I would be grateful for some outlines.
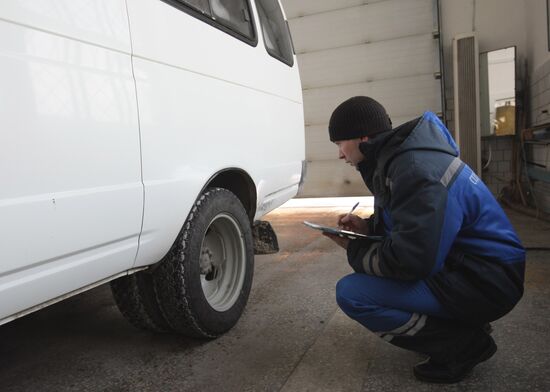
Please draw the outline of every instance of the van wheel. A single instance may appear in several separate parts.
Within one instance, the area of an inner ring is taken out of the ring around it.
[[[124,317],[132,324],[138,328],[155,332],[168,332],[171,330],[163,316],[158,305],[153,288],[153,284],[151,274],[145,270],[131,275],[122,277],[112,281],[110,284],[114,299],[117,306]]]
[[[191,337],[215,338],[232,328],[241,316],[247,302],[252,282],[254,258],[251,229],[248,217],[239,199],[230,191],[220,188],[211,188],[201,195],[193,207],[173,247],[153,273],[153,281],[159,305],[165,319],[173,330]]]

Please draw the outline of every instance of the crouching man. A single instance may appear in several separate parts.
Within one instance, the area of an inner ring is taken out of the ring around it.
[[[343,228],[366,234],[385,236],[383,242],[364,239],[351,240],[325,234],[346,250],[349,263],[355,272],[339,281],[336,288],[337,302],[346,314],[393,345],[425,354],[430,358],[414,366],[414,376],[423,382],[452,383],[460,381],[478,364],[492,357],[498,348],[490,334],[490,322],[506,315],[522,297],[525,262],[525,252],[509,220],[489,190],[470,168],[459,159],[458,149],[447,129],[433,113],[427,113],[394,129],[383,105],[368,97],[353,97],[337,107],[330,118],[329,139],[339,147],[339,158],[356,167],[375,199],[375,214],[367,220],[350,214],[340,216],[338,223]]]

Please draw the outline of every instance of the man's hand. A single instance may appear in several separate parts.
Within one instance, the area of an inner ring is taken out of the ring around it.
[[[341,247],[347,250],[350,241],[351,240],[347,238],[343,238],[337,235],[332,234],[325,232],[321,233],[332,240]]]
[[[348,214],[342,214],[338,216],[338,220],[337,225],[342,229],[366,235],[369,235],[368,230],[368,226],[367,221],[363,220],[363,219],[356,215]]]

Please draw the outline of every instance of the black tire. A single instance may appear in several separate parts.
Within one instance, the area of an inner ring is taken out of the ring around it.
[[[171,329],[160,311],[154,291],[151,274],[147,271],[140,272],[111,281],[111,288],[115,302],[120,311],[129,322],[140,329],[156,332],[170,332]]]
[[[253,276],[254,257],[252,237],[249,219],[239,199],[230,191],[220,188],[211,188],[204,192],[195,203],[173,247],[153,273],[153,280],[159,306],[168,324],[172,330],[190,337],[215,338],[232,328],[240,317],[248,300]]]

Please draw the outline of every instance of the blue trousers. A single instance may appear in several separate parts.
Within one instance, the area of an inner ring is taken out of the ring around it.
[[[427,316],[434,316],[440,318],[451,318],[429,288],[424,281],[401,281],[358,273],[353,273],[342,278],[336,285],[336,299],[339,306],[348,316],[357,321],[370,330],[383,337],[388,333],[390,338],[396,334],[401,334],[412,328],[416,328],[415,334],[424,324]]]

